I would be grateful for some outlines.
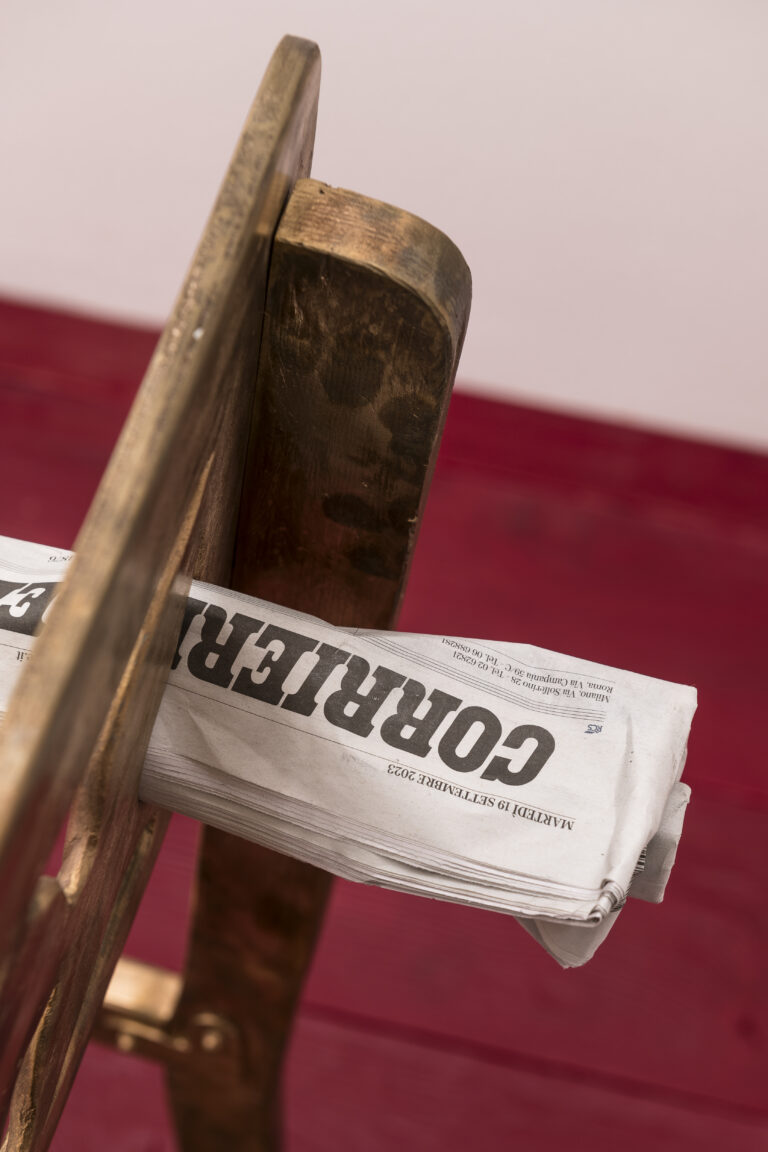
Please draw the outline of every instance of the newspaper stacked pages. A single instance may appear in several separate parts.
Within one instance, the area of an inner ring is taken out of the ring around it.
[[[220,588],[193,583],[173,666],[148,751],[141,786],[142,797],[354,880],[513,914],[562,965],[583,964],[606,935],[628,895],[661,901],[677,847],[690,790],[680,783],[696,690],[520,644],[335,628],[323,621]],[[0,537],[0,705],[4,710],[13,680],[65,572],[69,554]]]

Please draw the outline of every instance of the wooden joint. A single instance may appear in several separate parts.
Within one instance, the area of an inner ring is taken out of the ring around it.
[[[138,1055],[167,1065],[192,1062],[204,1065],[207,1075],[211,1075],[211,1063],[215,1061],[218,1074],[240,1074],[242,1045],[239,1031],[233,1022],[216,1012],[199,1011],[179,1027],[176,1013],[183,984],[179,974],[123,956],[117,965],[106,995],[101,1015],[95,1033],[95,1039],[122,1052]]]

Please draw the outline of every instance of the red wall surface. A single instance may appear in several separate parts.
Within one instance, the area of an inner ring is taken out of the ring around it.
[[[289,1152],[496,1149],[512,1142],[535,1152],[573,1147],[744,1152],[768,1147],[766,1068],[768,918],[763,888],[768,856],[768,777],[763,746],[768,674],[761,646],[767,634],[768,458],[758,455],[458,394],[452,404],[400,626],[405,630],[527,642],[699,687],[699,701],[685,777],[694,791],[676,867],[662,907],[630,901],[606,945],[584,969],[562,972],[510,918],[339,882],[302,1005],[288,1065],[287,1118]],[[0,533],[70,547],[153,347],[155,334],[0,302]],[[170,1152],[173,1146],[158,1069],[92,1045],[54,1143],[55,1152]],[[129,951],[151,962],[180,966],[196,831],[193,822],[176,818],[130,939]]]

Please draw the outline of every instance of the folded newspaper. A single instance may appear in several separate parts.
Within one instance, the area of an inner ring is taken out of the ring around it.
[[[565,967],[585,963],[605,937],[628,895],[660,902],[672,867],[690,791],[680,780],[696,698],[696,690],[521,644],[338,628],[303,614],[216,587],[193,582],[177,650],[140,780],[143,798],[319,866],[347,879],[510,913]],[[15,677],[72,554],[0,537],[0,711],[5,711]]]

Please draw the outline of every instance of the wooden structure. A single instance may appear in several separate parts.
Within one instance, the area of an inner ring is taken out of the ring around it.
[[[2,730],[0,790],[0,1090],[8,1127],[5,1152],[40,1152],[48,1145],[90,1034],[164,1062],[182,1149],[273,1150],[279,1143],[279,1072],[293,1012],[323,912],[330,877],[310,867],[209,829],[204,835],[186,970],[181,976],[118,958],[166,827],[167,814],[138,802],[138,780],[191,577],[228,585],[349,625],[387,627],[397,611],[465,329],[470,297],[469,271],[454,244],[424,222],[388,206],[308,180],[319,87],[319,52],[308,42],[286,37],[270,63],[190,271],[78,540],[72,567],[22,676]],[[57,877],[43,876],[45,861],[69,812],[63,864]]]

